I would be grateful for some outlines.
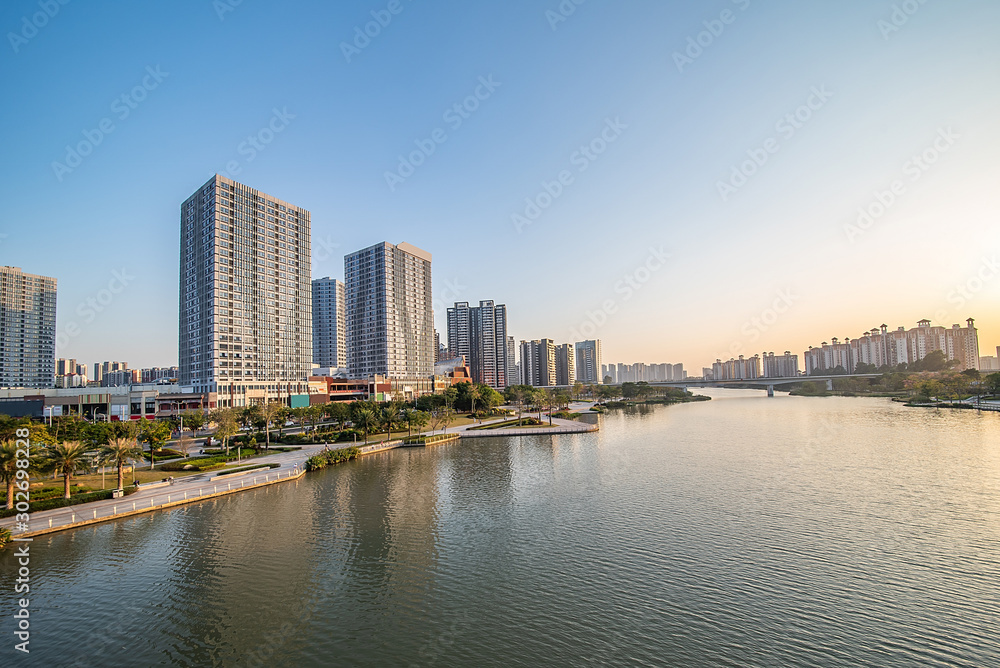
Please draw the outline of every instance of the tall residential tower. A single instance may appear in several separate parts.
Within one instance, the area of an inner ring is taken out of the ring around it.
[[[52,389],[55,381],[56,313],[56,298],[57,282],[55,278],[24,273],[19,267],[0,266],[0,387]]]
[[[312,356],[310,264],[310,212],[216,174],[181,205],[179,331],[180,383],[193,385],[196,391],[238,394],[308,379]]]
[[[348,369],[352,378],[367,378],[375,374],[394,378],[429,378],[434,373],[434,330],[432,300],[431,254],[407,243],[395,245],[384,242],[345,256],[345,266]]]
[[[327,277],[312,280],[312,305],[313,363],[321,367],[347,368],[345,290],[345,284],[341,281]]]

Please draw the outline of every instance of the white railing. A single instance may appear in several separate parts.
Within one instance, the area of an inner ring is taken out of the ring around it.
[[[112,519],[120,515],[152,510],[175,503],[180,503],[265,484],[300,475],[302,471],[297,467],[286,471],[284,475],[280,472],[261,473],[251,479],[243,478],[238,485],[233,481],[222,483],[212,480],[214,484],[193,489],[154,495],[148,498],[129,501],[126,497],[109,506],[103,505],[99,508],[85,509],[68,507],[65,512],[42,519],[31,517],[31,531],[36,531],[41,527],[45,529],[59,528],[81,522]]]

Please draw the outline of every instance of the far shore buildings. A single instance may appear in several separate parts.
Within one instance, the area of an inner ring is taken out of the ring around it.
[[[521,384],[537,387],[557,386],[556,377],[556,367],[555,342],[549,338],[529,341],[521,341],[520,346]]]
[[[717,360],[713,365],[712,370],[713,380],[750,380],[757,379],[762,377],[760,356],[756,355],[750,358],[745,358],[741,355],[738,359],[731,359],[727,361]]]
[[[568,343],[555,346],[556,370],[556,380],[555,384],[559,386],[569,386],[574,385],[576,380],[575,357],[575,350],[573,344]]]
[[[53,388],[55,383],[56,314],[57,282],[55,278],[26,273],[19,267],[5,266],[0,268],[0,387],[23,388]]]
[[[854,373],[859,364],[873,365],[877,369],[885,366],[895,367],[902,363],[911,364],[921,360],[933,351],[942,351],[947,359],[957,361],[957,370],[980,369],[979,342],[974,320],[970,318],[966,322],[966,328],[954,323],[953,327],[933,326],[929,320],[920,320],[917,327],[907,330],[902,327],[890,332],[886,324],[866,332],[859,338],[842,342],[835,338],[829,343],[825,342],[819,347],[811,347],[804,354],[806,375],[841,368],[847,373]]]
[[[587,384],[603,384],[601,339],[576,342],[575,347],[575,357],[576,381]]]
[[[610,379],[610,384],[619,384],[627,382],[654,382],[663,381],[667,382],[685,380],[688,376],[681,363],[673,364],[666,363],[656,364],[649,364],[639,362],[632,364],[613,364],[603,365],[603,376]]]
[[[762,359],[762,369],[764,378],[786,378],[797,377],[799,374],[799,365],[798,356],[793,354],[789,351],[785,351],[784,355],[777,355],[773,352],[763,354]]]
[[[505,304],[497,304],[492,300],[482,300],[477,307],[470,307],[469,302],[457,302],[447,309],[448,352],[455,356],[464,356],[469,362],[473,382],[487,385],[501,391],[509,385],[510,361],[508,357],[511,340],[507,335],[507,313]]]

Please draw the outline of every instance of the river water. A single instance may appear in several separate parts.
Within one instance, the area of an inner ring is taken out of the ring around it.
[[[602,417],[600,433],[476,439],[425,449],[404,449],[369,457],[271,488],[36,539],[31,547],[31,661],[12,652],[13,550],[4,550],[2,562],[3,665],[114,666],[189,665],[485,666],[598,665],[683,666],[1000,666],[1000,414],[906,408],[883,399],[767,397],[760,391],[710,390],[712,402],[613,411]]]

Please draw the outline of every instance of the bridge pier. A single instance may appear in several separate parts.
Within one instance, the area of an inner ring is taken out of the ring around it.
[[[831,391],[832,392],[834,390],[833,381],[832,379],[828,379],[826,382],[827,391]]]
[[[767,396],[770,397],[774,397],[774,386],[772,385],[768,385],[767,388]]]

